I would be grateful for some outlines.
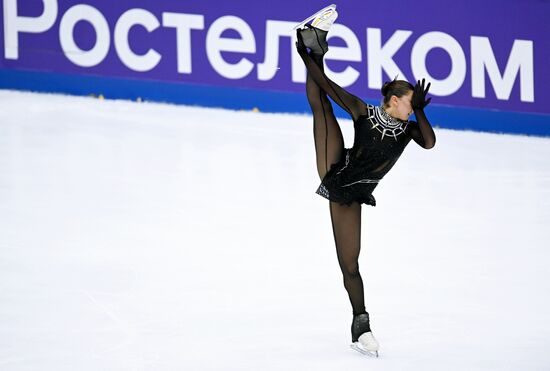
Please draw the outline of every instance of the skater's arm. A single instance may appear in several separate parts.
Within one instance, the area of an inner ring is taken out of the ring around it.
[[[366,104],[361,99],[350,93],[329,79],[309,54],[305,48],[300,46],[300,40],[297,44],[298,53],[303,60],[305,65],[315,82],[319,85],[321,89],[325,91],[330,98],[347,112],[349,113],[354,120],[366,112]]]
[[[432,127],[427,118],[423,110],[414,110],[414,112],[418,122],[411,121],[407,128],[409,134],[415,142],[425,149],[430,149],[434,147],[436,141],[435,134]]]
[[[417,122],[412,122],[408,127],[408,131],[413,140],[425,149],[429,149],[434,147],[436,140],[434,131],[424,112],[424,108],[430,103],[431,99],[425,99],[431,83],[428,83],[428,87],[424,88],[425,80],[423,79],[421,84],[419,80],[415,87],[411,104],[413,108]]]

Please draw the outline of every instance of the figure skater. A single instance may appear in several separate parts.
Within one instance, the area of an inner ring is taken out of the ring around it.
[[[407,81],[395,80],[385,83],[382,88],[383,103],[379,106],[370,105],[345,90],[329,79],[324,73],[323,58],[328,49],[327,34],[338,15],[334,4],[323,9],[296,26],[297,38],[296,47],[307,68],[306,93],[313,115],[313,126],[317,168],[321,183],[316,193],[329,200],[330,213],[338,260],[343,276],[344,285],[349,297],[353,311],[353,318],[351,328],[352,348],[362,353],[378,357],[379,345],[372,333],[368,313],[365,309],[363,284],[358,265],[361,234],[361,204],[375,206],[376,202],[372,192],[384,176],[393,166],[411,139],[423,148],[430,149],[435,145],[435,134],[423,111],[432,98],[425,100],[430,84],[425,87],[425,79],[414,86]],[[342,133],[327,95],[353,118],[355,136],[352,148],[345,148]],[[413,111],[418,122],[407,121]]]

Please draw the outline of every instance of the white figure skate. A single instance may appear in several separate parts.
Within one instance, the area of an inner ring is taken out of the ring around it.
[[[349,346],[353,349],[365,355],[374,357],[378,357],[379,344],[370,331],[366,333],[362,334],[359,338],[357,342],[354,342]]]
[[[351,328],[352,336],[352,344],[349,346],[353,349],[361,353],[366,355],[378,357],[379,344],[373,335],[370,326],[370,320],[368,312],[367,312],[356,315],[354,315]]]
[[[295,28],[300,35],[305,46],[310,49],[311,53],[318,55],[324,55],[328,50],[327,35],[330,28],[338,16],[336,9],[336,5],[333,4],[325,8],[324,8],[313,15],[307,18],[302,22],[298,24]]]
[[[305,28],[307,24],[308,25],[319,29],[328,32],[330,28],[339,15],[336,11],[336,5],[332,4],[317,12],[300,23],[294,27],[294,30],[301,29]]]

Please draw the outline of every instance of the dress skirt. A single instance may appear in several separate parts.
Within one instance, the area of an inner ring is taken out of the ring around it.
[[[365,169],[355,166],[350,159],[350,153],[351,149],[346,148],[339,162],[332,165],[330,169],[326,174],[316,192],[319,195],[331,201],[346,205],[350,205],[354,202],[367,205],[376,206],[376,201],[372,193],[376,187],[380,179],[371,179],[365,176]]]

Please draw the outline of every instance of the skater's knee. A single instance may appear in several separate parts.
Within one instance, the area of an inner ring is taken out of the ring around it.
[[[356,277],[360,275],[359,271],[359,267],[358,263],[354,262],[351,263],[343,264],[342,268],[342,272],[344,276],[344,278],[349,277]]]

